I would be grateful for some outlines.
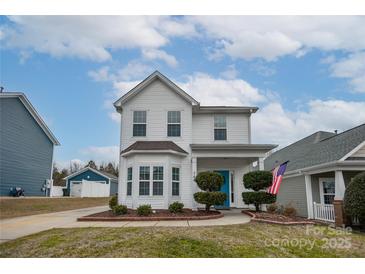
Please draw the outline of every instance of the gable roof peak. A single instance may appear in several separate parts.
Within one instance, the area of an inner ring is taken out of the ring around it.
[[[196,100],[167,77],[157,70],[155,70],[155,71],[133,88],[126,93],[114,103],[114,107],[118,110],[121,109],[121,105],[128,101],[136,95],[155,80],[157,78],[169,87],[184,99],[189,102],[193,105],[199,105],[200,103]]]
[[[57,139],[53,134],[44,121],[40,115],[28,99],[26,95],[22,92],[0,92],[0,99],[3,98],[18,98],[23,105],[46,135],[49,139],[54,145],[60,145],[59,141]]]

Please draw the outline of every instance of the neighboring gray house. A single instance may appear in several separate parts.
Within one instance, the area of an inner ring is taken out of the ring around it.
[[[297,209],[300,216],[302,216],[330,221],[334,221],[336,213],[333,206],[334,200],[339,201],[343,200],[345,189],[347,185],[355,175],[365,170],[365,124],[363,124],[338,134],[329,132],[319,131],[292,144],[280,150],[275,152],[265,159],[264,165],[266,170],[270,170],[285,161],[289,161],[278,195],[277,200],[279,204],[286,204],[291,203]]]
[[[54,146],[60,144],[37,112],[23,93],[0,92],[0,196],[8,196],[11,188],[20,187],[24,189],[27,196],[44,196],[47,194],[46,189],[47,180],[52,179],[53,156]]]

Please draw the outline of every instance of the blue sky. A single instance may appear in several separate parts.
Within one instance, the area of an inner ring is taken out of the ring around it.
[[[62,144],[56,149],[55,160],[64,167],[70,160],[85,161],[92,159],[102,162],[112,160],[116,161],[119,142],[119,130],[118,117],[111,103],[154,70],[159,70],[178,84],[203,104],[250,105],[260,106],[260,110],[253,118],[253,142],[285,145],[318,130],[344,130],[365,122],[365,27],[365,17],[269,17],[241,16],[217,17],[213,16],[193,17],[99,17],[76,16],[72,17],[4,17],[0,17],[1,61],[0,83],[8,91],[20,91],[25,93]]]

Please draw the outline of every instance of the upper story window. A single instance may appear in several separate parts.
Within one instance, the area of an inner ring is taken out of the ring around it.
[[[133,114],[133,136],[146,136],[146,125],[147,127],[146,120],[146,111],[134,111]]]
[[[227,135],[226,120],[226,116],[224,115],[215,115],[214,118],[214,140],[227,140]]]
[[[168,115],[167,134],[168,137],[177,137],[181,136],[181,112],[179,111],[168,111]]]

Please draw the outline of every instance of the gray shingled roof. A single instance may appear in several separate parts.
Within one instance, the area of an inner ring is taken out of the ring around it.
[[[292,144],[274,153],[264,160],[265,169],[270,170],[279,164],[288,161],[287,171],[295,170],[317,165],[339,160],[355,148],[365,140],[365,124],[363,124],[338,134],[329,132],[319,131]]]
[[[171,141],[137,141],[131,145],[127,148],[122,151],[121,154],[134,150],[171,150],[182,153],[187,154],[189,154],[187,152],[173,142]]]
[[[109,178],[112,179],[116,179],[117,180],[118,179],[117,176],[116,176],[113,174],[103,171],[98,170],[98,172],[103,174]]]

